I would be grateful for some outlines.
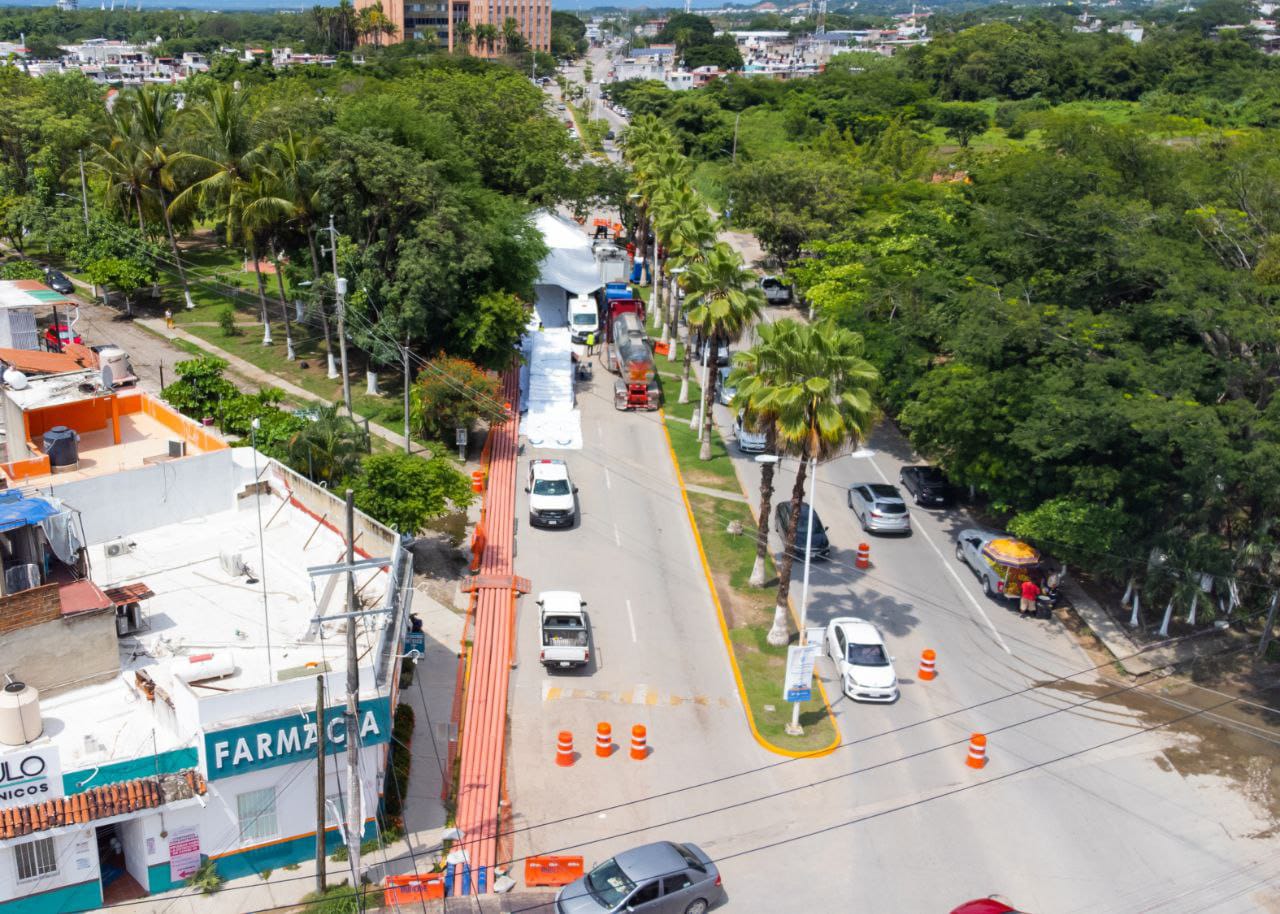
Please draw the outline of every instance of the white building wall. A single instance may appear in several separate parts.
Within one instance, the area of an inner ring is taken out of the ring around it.
[[[64,500],[68,506],[80,512],[87,544],[93,545],[174,523],[191,520],[230,509],[237,477],[231,448],[81,480],[40,485],[34,494],[50,493]],[[161,443],[157,442],[157,452],[163,450]]]
[[[19,883],[16,846],[41,837],[33,835],[7,841],[0,851],[0,902],[51,891],[63,887],[100,879],[96,842],[92,826],[52,835],[58,867],[57,871],[37,879]]]

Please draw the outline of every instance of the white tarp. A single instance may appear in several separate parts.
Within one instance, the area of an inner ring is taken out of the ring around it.
[[[522,431],[529,445],[534,447],[560,449],[581,449],[583,445],[580,414],[575,406],[572,355],[573,349],[568,328],[561,327],[530,331],[526,336],[525,351],[527,363],[526,411],[523,418]]]
[[[558,286],[574,294],[589,294],[604,285],[590,242],[581,226],[569,218],[544,210],[536,214],[535,223],[550,251],[540,264],[537,284]]]

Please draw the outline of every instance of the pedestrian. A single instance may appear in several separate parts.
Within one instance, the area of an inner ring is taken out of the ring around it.
[[[595,332],[594,331],[587,333],[586,340],[586,351],[589,356],[595,353],[596,339]]]
[[[164,313],[166,327],[171,330],[175,327],[171,309],[166,309]]]
[[[1036,601],[1041,592],[1040,588],[1030,576],[1023,581],[1021,587],[1020,616],[1034,616],[1036,612]]]

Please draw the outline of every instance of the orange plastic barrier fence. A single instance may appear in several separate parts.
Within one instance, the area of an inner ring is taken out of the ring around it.
[[[664,341],[659,341],[654,344],[655,355],[665,355],[669,354],[670,346],[668,342]]]
[[[434,873],[422,876],[416,875],[388,876],[386,882],[385,903],[391,905],[416,903],[425,900],[445,898],[444,873]]]
[[[546,886],[559,886],[568,884],[583,875],[583,856],[534,856],[526,859],[524,880],[527,887]]]

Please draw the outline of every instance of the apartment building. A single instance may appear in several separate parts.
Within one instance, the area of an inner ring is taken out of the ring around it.
[[[410,39],[420,40],[433,38],[446,47],[454,50],[459,44],[459,25],[466,21],[473,35],[479,26],[492,25],[498,30],[499,38],[494,44],[472,38],[472,53],[484,56],[500,53],[503,49],[500,35],[507,18],[514,19],[521,35],[537,50],[546,51],[550,50],[551,16],[551,0],[400,0],[356,0],[357,10],[380,3],[384,13],[396,27],[396,33],[392,41]]]

